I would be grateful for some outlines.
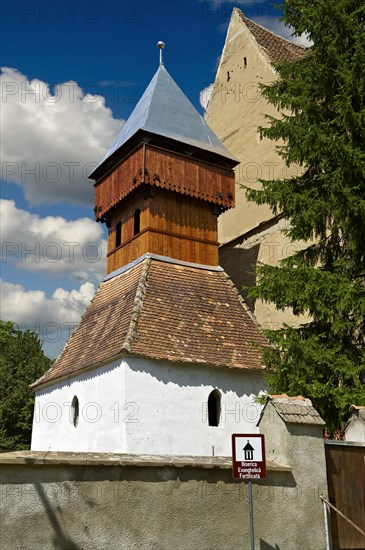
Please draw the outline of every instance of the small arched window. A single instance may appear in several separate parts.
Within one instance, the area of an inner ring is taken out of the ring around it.
[[[121,245],[122,233],[122,223],[119,221],[116,226],[115,246],[116,247],[120,246]]]
[[[74,396],[72,401],[71,408],[71,414],[72,422],[75,427],[77,427],[79,419],[79,401],[77,397],[78,396]]]
[[[140,209],[136,209],[134,213],[134,235],[137,235],[140,231]]]
[[[219,425],[221,409],[221,395],[218,390],[214,390],[209,394],[208,401],[208,420],[209,426],[217,426]]]

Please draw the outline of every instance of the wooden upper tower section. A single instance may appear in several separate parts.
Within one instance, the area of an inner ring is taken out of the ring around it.
[[[170,76],[161,63],[159,68],[137,105],[109,150],[90,176],[95,182],[95,220],[105,223],[109,227],[108,246],[108,274],[148,252],[190,262],[218,266],[217,216],[223,211],[234,206],[235,178],[233,168],[238,162],[226,149]]]

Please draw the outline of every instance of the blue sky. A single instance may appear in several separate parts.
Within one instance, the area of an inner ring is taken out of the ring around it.
[[[157,40],[165,41],[164,63],[171,75],[200,112],[204,112],[200,99],[202,91],[213,81],[218,60],[223,47],[229,19],[234,6],[240,7],[247,16],[288,38],[291,33],[277,20],[280,15],[270,2],[250,1],[237,2],[168,0],[154,1],[45,0],[34,2],[3,1],[1,5],[1,209],[2,253],[1,272],[2,286],[1,319],[14,321],[21,327],[39,331],[47,355],[54,357],[58,354],[71,330],[76,325],[105,273],[106,228],[93,221],[93,204],[92,183],[86,176],[92,166],[99,161],[128,117],[158,67]]]

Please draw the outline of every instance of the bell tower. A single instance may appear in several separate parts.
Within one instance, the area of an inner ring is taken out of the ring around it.
[[[163,42],[159,42],[160,54],[160,65],[149,85],[113,144],[89,178],[95,179],[95,220],[106,224],[109,230],[108,239],[107,270],[111,273],[147,253],[151,253],[189,262],[214,266],[218,265],[217,217],[223,211],[234,206],[235,175],[233,169],[239,162],[226,149],[183,93],[166,70],[162,61]]]
[[[36,390],[36,410],[43,410],[52,401],[60,410],[71,403],[72,419],[68,408],[54,428],[42,414],[40,422],[35,416],[32,439],[32,450],[125,453],[129,455],[203,456],[231,456],[230,436],[237,427],[236,421],[220,421],[221,404],[232,410],[238,403],[241,410],[253,401],[252,397],[265,387],[261,372],[260,346],[266,342],[234,286],[218,263],[217,215],[234,205],[234,167],[237,163],[206,124],[167,72],[161,61],[158,70],[110,149],[92,174],[95,184],[95,216],[109,227],[108,271],[63,351],[49,370],[31,386]],[[114,411],[119,403],[139,404],[137,421]],[[98,421],[94,424],[83,411],[90,404],[97,406]],[[242,433],[249,433],[252,425],[244,419],[239,428]]]

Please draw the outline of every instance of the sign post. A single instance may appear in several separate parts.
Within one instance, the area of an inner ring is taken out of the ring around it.
[[[265,452],[264,435],[260,434],[232,434],[233,479],[241,480],[248,479],[248,485],[249,505],[250,527],[250,534],[251,550],[254,550],[254,533],[253,510],[252,485],[252,479],[262,479],[266,478],[266,467]]]
[[[248,481],[249,505],[249,509],[250,525],[250,540],[251,550],[255,550],[254,545],[254,528],[253,513],[253,509],[252,488],[252,481],[250,478]]]

